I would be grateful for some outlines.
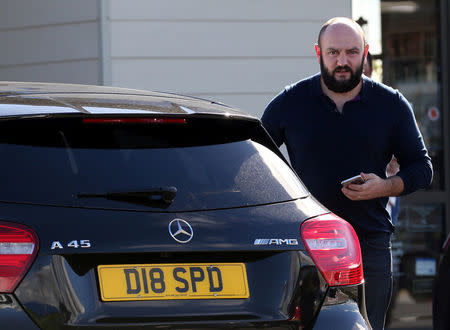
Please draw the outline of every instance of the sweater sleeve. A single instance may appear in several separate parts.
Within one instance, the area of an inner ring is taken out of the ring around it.
[[[279,148],[284,142],[284,134],[281,122],[282,120],[282,105],[283,101],[286,96],[286,92],[287,91],[283,90],[269,103],[265,110],[261,119],[264,127],[272,138]]]
[[[426,189],[431,183],[433,175],[433,167],[421,133],[416,122],[412,108],[408,101],[398,92],[398,104],[399,110],[397,120],[397,124],[394,136],[394,153],[400,165],[400,171],[396,174],[403,179],[404,189],[402,195],[408,194],[420,189]]]

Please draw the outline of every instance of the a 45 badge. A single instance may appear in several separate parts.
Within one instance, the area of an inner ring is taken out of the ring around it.
[[[65,244],[64,242],[58,241],[53,241],[51,245],[51,250],[57,249],[72,248],[90,248],[91,246],[91,241],[89,240],[73,240]]]

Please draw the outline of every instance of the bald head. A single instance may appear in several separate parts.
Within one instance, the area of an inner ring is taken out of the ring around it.
[[[321,80],[325,88],[334,93],[349,93],[361,87],[361,78],[363,67],[363,63],[369,48],[366,43],[364,34],[362,28],[354,21],[348,18],[342,17],[337,17],[329,20],[323,25],[318,38],[318,43],[315,47],[316,55],[321,67]]]
[[[359,24],[353,20],[349,18],[345,17],[337,17],[333,18],[324,23],[319,33],[318,38],[318,44],[320,48],[323,35],[329,30],[339,30],[345,33],[345,31],[349,32],[353,31],[353,32],[360,36],[363,49],[367,44],[364,32]]]

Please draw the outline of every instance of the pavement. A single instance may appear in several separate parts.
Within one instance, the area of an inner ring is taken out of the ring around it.
[[[402,289],[398,292],[391,315],[391,322],[387,325],[386,330],[405,330],[409,329],[422,330],[432,330],[432,307],[431,298],[422,300],[417,300],[412,297],[406,289]]]

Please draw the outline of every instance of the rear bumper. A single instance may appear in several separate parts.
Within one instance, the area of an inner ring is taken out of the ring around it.
[[[313,329],[318,330],[327,330],[335,328],[344,329],[371,329],[370,325],[366,321],[361,314],[357,304],[353,301],[349,301],[349,302],[337,305],[329,306],[324,306],[322,307],[314,325]]]
[[[362,285],[329,288],[324,303],[320,309],[313,325],[312,329],[319,330],[326,330],[338,327],[340,329],[372,329],[368,320],[365,302],[365,284],[360,284]]]
[[[9,294],[0,294],[0,320],[2,330],[16,330],[23,329],[32,330],[36,330],[40,329],[29,317],[18,303],[14,296]]]
[[[322,307],[316,320],[313,329],[320,330],[326,330],[334,328],[338,324],[341,329],[372,329],[366,322],[355,301],[348,301],[345,303]],[[214,321],[212,320],[193,324],[189,322],[184,324],[180,323],[176,324],[166,324],[165,329],[218,329],[222,328],[227,329],[258,329],[262,328],[279,329],[299,329],[299,323],[294,321],[280,321],[244,322]],[[30,318],[18,303],[13,295],[0,294],[0,317],[2,330],[15,330],[19,329],[36,330],[40,329]],[[99,325],[100,328],[129,329],[151,329],[157,327],[157,324],[149,323],[142,323],[138,326],[135,324],[116,324],[107,324]],[[62,328],[69,329],[79,329],[83,326],[66,325]]]

